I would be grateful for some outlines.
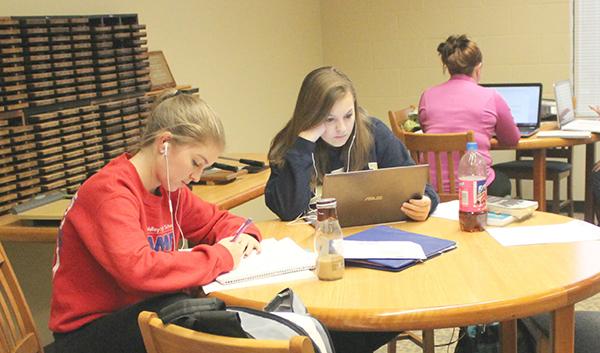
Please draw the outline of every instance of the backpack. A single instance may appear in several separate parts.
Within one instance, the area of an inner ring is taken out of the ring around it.
[[[278,293],[263,310],[241,307],[226,307],[224,302],[217,298],[192,298],[180,300],[161,309],[158,315],[166,325],[171,323],[194,330],[217,335],[241,338],[287,340],[294,336],[300,335],[310,337],[315,353],[335,353],[329,332],[323,324],[315,318],[309,315],[304,305],[291,289],[287,288]]]

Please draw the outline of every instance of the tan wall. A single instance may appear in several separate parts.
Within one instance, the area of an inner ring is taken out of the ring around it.
[[[544,86],[544,97],[553,98],[552,82],[570,77],[571,64],[570,13],[570,0],[564,0],[379,0],[371,1],[321,0],[321,8],[324,63],[337,66],[349,75],[355,82],[361,104],[372,114],[387,122],[387,111],[418,104],[420,95],[425,88],[446,81],[448,76],[443,74],[436,48],[448,35],[464,33],[477,42],[483,53],[482,82],[542,82]],[[575,181],[583,180],[583,148],[577,148]],[[494,161],[514,160],[514,152],[493,152]],[[575,182],[575,199],[583,200],[583,182]],[[531,197],[531,192],[526,192],[525,196]]]
[[[319,0],[286,1],[272,0],[254,0],[202,1],[190,0],[168,1],[125,1],[121,0],[81,1],[66,0],[62,1],[4,0],[0,2],[0,16],[82,14],[138,13],[140,23],[147,24],[147,36],[149,50],[163,50],[177,83],[199,87],[201,94],[222,117],[228,137],[228,151],[266,152],[270,139],[290,116],[300,83],[305,73],[322,63],[320,16]]]

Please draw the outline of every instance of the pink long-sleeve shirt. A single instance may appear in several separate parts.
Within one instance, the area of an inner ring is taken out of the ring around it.
[[[473,131],[478,150],[485,159],[487,168],[487,186],[495,179],[495,173],[491,167],[492,163],[490,152],[490,140],[494,134],[501,144],[510,146],[518,143],[520,136],[509,107],[502,97],[494,89],[479,86],[473,78],[466,75],[459,74],[453,76],[446,82],[428,89],[422,94],[419,105],[419,119],[424,132],[429,133],[445,133]],[[449,180],[447,168],[443,169],[442,175],[444,192],[449,192]],[[430,166],[431,184],[437,189],[436,171],[434,166]],[[454,157],[455,169],[457,173],[459,157],[456,153]],[[446,164],[445,156],[442,154],[442,165]]]

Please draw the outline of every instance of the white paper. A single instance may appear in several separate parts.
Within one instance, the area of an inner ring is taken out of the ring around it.
[[[446,219],[459,221],[459,200],[454,200],[452,201],[445,202],[443,203],[439,203],[435,211],[431,215],[431,217],[445,218]]]
[[[217,291],[222,291],[240,288],[262,285],[295,281],[302,280],[317,280],[317,276],[311,271],[306,270],[304,271],[296,272],[275,276],[235,283],[236,284],[223,285],[216,281],[213,282],[204,286],[203,289],[206,294]]]
[[[486,228],[486,231],[497,241],[504,246],[528,245],[533,244],[560,243],[594,240],[600,240],[600,228],[592,224],[578,220],[574,220],[562,224],[535,226],[509,227],[503,228]]]
[[[406,241],[365,241],[345,240],[343,243],[343,251],[345,259],[426,259],[425,253],[420,245],[414,242]]]

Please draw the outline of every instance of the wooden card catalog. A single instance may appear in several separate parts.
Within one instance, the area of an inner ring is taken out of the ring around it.
[[[162,89],[175,87],[176,85],[175,81],[162,51],[149,51],[150,74],[151,88],[152,91]]]

